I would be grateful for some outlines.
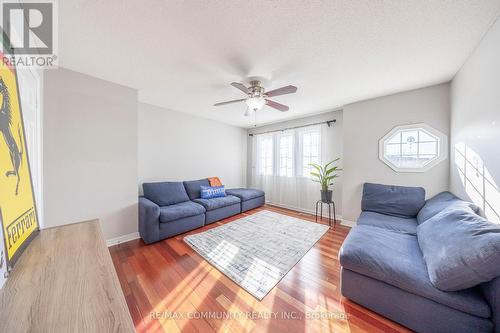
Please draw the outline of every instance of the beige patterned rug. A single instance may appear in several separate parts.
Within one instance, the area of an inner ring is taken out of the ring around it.
[[[259,300],[263,299],[286,274],[310,249],[323,235],[329,228],[325,225],[311,222],[265,210],[207,231],[185,237],[184,241],[211,264],[228,277]]]

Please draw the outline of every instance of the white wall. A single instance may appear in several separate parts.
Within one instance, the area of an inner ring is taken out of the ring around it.
[[[137,90],[132,89],[65,69],[46,70],[44,78],[43,154],[44,186],[44,220],[45,228],[92,219],[100,219],[104,235],[108,239],[138,231],[137,229]]]
[[[263,133],[261,132],[280,130],[287,128],[298,126],[304,126],[316,123],[325,122],[334,119],[337,121],[326,129],[326,136],[327,146],[325,152],[326,155],[325,160],[332,160],[339,157],[342,158],[337,165],[342,168],[343,162],[343,110],[322,113],[317,115],[306,117],[296,119],[248,129],[248,134]],[[335,179],[333,189],[333,198],[336,203],[337,210],[337,214],[342,215],[342,209],[341,205],[342,199],[342,171],[339,178]],[[255,167],[252,157],[252,143],[255,137],[248,137],[247,142],[247,149],[248,153],[247,158],[247,184],[251,184],[252,167]],[[310,211],[314,205],[315,201],[320,199],[320,188],[318,184],[318,189],[317,198],[307,206],[296,207],[291,203],[282,203],[288,207]]]
[[[449,136],[449,84],[442,84],[436,86],[405,92],[351,104],[344,107],[344,149],[343,202],[342,214],[344,219],[351,221],[357,221],[360,211],[362,184],[366,182],[411,186],[421,186],[425,188],[427,197],[448,189],[449,158],[425,173],[397,173],[378,159],[378,148],[379,140],[395,126],[413,123],[425,123],[435,128],[445,134]]]
[[[500,194],[498,190],[500,183],[500,78],[500,20],[497,20],[483,40],[452,81],[451,90],[451,152],[450,175],[450,190],[459,196],[475,201],[479,206],[484,206],[481,197],[485,196],[482,186],[483,178],[474,168],[481,170],[482,163],[490,175],[485,177],[494,185],[486,190],[486,200],[500,215]],[[474,190],[472,186],[464,186],[463,179],[458,172],[459,156],[455,150],[461,144],[466,145],[468,150],[470,163],[468,169],[472,171],[467,176],[471,181],[479,183],[475,185],[478,191]],[[486,216],[495,219],[491,214]],[[470,157],[470,153],[478,154]]]
[[[190,180],[218,176],[227,187],[242,187],[246,185],[246,130],[214,121],[145,104],[140,103],[138,109],[139,115],[138,136],[139,156],[138,160],[139,170],[139,184],[150,181],[175,181]]]

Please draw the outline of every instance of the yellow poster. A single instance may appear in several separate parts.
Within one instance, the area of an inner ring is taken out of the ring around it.
[[[38,230],[38,220],[31,177],[23,120],[22,115],[17,77],[15,68],[7,65],[3,54],[0,53],[1,58],[0,69],[0,190],[0,218],[4,234],[6,256],[10,267],[15,262],[29,242],[36,234]]]

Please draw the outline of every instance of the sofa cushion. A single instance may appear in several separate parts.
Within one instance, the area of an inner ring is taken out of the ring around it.
[[[426,263],[430,279],[437,288],[446,291],[452,291],[466,289],[491,280],[500,275],[500,225],[492,223],[477,214],[469,207],[455,203],[424,223],[420,224],[417,230],[418,241]]]
[[[144,183],[143,186],[144,197],[145,197],[160,206],[165,206],[187,201],[190,200],[188,196],[182,182],[156,182],[154,183]]]
[[[425,200],[425,190],[420,187],[408,187],[400,186],[365,183],[363,187],[363,194],[361,206],[363,211],[371,211],[387,215],[410,218],[416,217],[420,209],[424,206]]]
[[[257,189],[241,188],[236,188],[234,189],[230,189],[226,190],[226,193],[240,198],[243,201],[245,201],[263,196],[265,195],[265,192],[261,190]]]
[[[160,207],[160,214],[159,218],[160,222],[171,222],[183,218],[199,215],[205,213],[205,208],[201,205],[191,201],[184,202],[168,206]]]
[[[201,180],[188,181],[184,181],[183,183],[186,191],[188,195],[190,200],[196,199],[201,197],[201,190],[200,186],[210,186],[208,179],[199,179]]]
[[[231,195],[227,195],[226,197],[222,197],[210,199],[194,199],[193,201],[202,205],[203,205],[206,210],[209,211],[239,203],[242,201],[239,198]]]
[[[418,225],[428,220],[434,216],[452,205],[457,204],[461,204],[470,206],[477,214],[479,212],[479,208],[473,204],[468,202],[463,201],[451,193],[449,192],[441,192],[432,198],[426,201],[425,204],[419,212],[417,216]]]
[[[448,207],[451,203],[456,202],[459,200],[456,196],[449,192],[441,192],[435,196],[430,199],[426,201],[424,205],[417,215],[417,220],[419,224],[423,223]]]
[[[436,302],[473,315],[489,319],[490,309],[484,298],[476,288],[453,292],[444,292],[434,287],[430,281],[422,255],[416,237],[412,235],[385,230],[377,227],[361,225],[353,228],[348,235],[341,248],[339,256],[341,265],[345,268],[361,274],[389,284],[409,292],[432,300]]]
[[[357,222],[358,225],[368,225],[381,228],[392,231],[416,235],[417,225],[417,220],[414,218],[404,218],[377,213],[368,211],[361,212],[361,214]]]

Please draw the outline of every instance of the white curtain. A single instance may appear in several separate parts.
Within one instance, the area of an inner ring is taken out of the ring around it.
[[[319,134],[319,152],[318,161],[321,165],[332,156],[327,156],[326,124],[323,124],[290,130],[258,135],[253,135],[252,150],[252,172],[251,187],[262,189],[266,194],[266,200],[270,203],[286,207],[309,211],[314,211],[316,202],[320,197],[320,185],[312,180],[309,176],[309,172],[303,171],[305,166],[309,161],[304,159],[304,136],[311,132]],[[284,136],[291,136],[293,140],[292,158],[293,162],[293,171],[292,176],[284,176],[280,175],[280,169],[283,157],[280,156],[280,138]],[[265,140],[272,140],[272,174],[266,174],[262,172],[262,158],[261,143]]]

